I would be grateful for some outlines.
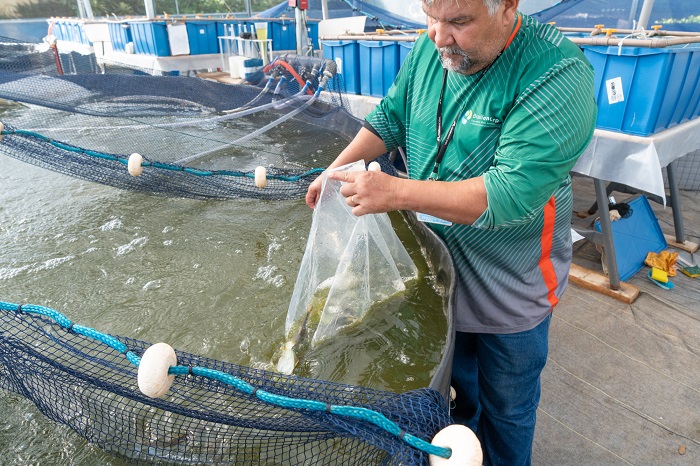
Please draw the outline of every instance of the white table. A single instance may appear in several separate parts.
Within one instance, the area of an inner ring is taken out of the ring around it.
[[[668,199],[673,212],[676,242],[681,244],[685,243],[679,191],[676,180],[675,165],[676,160],[700,148],[700,117],[675,127],[644,137],[597,129],[588,147],[581,156],[572,170],[574,173],[588,176],[594,179],[602,233],[602,243],[606,250],[605,256],[611,289],[619,289],[619,278],[612,239],[605,182],[619,183],[660,197],[665,205],[666,197],[662,169],[666,167],[670,194]]]

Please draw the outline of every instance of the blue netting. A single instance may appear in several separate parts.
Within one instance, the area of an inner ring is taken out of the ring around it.
[[[50,48],[5,39],[0,41],[9,45],[0,49],[0,99],[23,104],[10,108],[0,116],[4,128],[0,151],[15,158],[72,176],[121,188],[159,195],[196,198],[235,198],[286,199],[303,197],[309,184],[340,152],[360,128],[361,123],[346,110],[341,77],[335,74],[335,62],[325,60],[284,55],[266,68],[260,83],[232,85],[180,76],[152,76],[140,71],[97,60],[94,55],[63,54]],[[143,175],[135,177],[129,174],[126,162],[132,153],[140,153],[145,160]],[[254,171],[257,166],[267,167],[268,181],[265,190],[254,186]],[[390,163],[383,166],[390,171]]]
[[[363,0],[327,0],[328,18],[339,18],[353,16],[367,16],[366,30],[373,30],[377,28],[394,29],[408,29],[425,28],[426,24],[420,12],[420,2],[413,2],[413,8],[420,14],[418,19],[408,17],[381,7],[381,2],[375,2]],[[288,17],[294,17],[294,8],[288,6],[286,1],[259,14],[260,17],[273,18],[278,18],[284,15]],[[309,18],[318,20],[323,19],[321,0],[309,0],[307,14]]]
[[[532,14],[540,22],[555,22],[558,27],[593,27],[598,24],[603,24],[606,28],[632,29],[635,22],[639,19],[643,4],[643,0],[562,0],[558,2],[548,1],[552,6]],[[693,0],[655,0],[651,12],[647,29],[656,24],[661,24],[665,30],[678,31],[700,32],[700,2]]]
[[[48,417],[71,428],[89,441],[113,453],[133,459],[179,463],[327,465],[368,464],[394,465],[427,464],[428,454],[415,446],[449,457],[449,450],[429,446],[430,438],[451,422],[444,396],[431,388],[400,394],[273,373],[239,366],[178,351],[175,383],[162,399],[153,399],[141,394],[136,385],[138,360],[150,344],[138,340],[107,335],[72,322],[62,314],[49,308],[0,302],[0,387],[26,396]]]

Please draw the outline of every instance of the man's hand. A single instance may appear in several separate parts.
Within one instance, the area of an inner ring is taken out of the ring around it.
[[[346,197],[346,202],[352,209],[352,213],[357,216],[372,213],[379,213],[388,212],[399,208],[397,203],[401,180],[381,172],[371,171],[356,171],[351,172],[332,172],[328,178],[345,182],[340,189],[340,194]]]
[[[305,199],[306,203],[309,208],[314,209],[318,202],[320,197],[322,185],[322,178],[323,174],[320,174],[309,186]]]

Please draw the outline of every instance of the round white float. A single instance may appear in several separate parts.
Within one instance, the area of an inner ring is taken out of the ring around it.
[[[266,168],[262,166],[258,166],[255,170],[255,185],[259,188],[265,188],[267,184],[267,175]]]
[[[4,125],[1,121],[0,124],[0,141],[2,141],[3,135],[2,136],[2,132],[4,129]]]
[[[143,157],[137,153],[133,153],[129,156],[128,163],[128,172],[133,176],[138,176],[142,173],[143,169],[142,165],[143,161]]]
[[[167,373],[170,367],[177,365],[177,358],[174,349],[169,345],[165,343],[158,343],[149,347],[144,353],[139,364],[137,378],[139,390],[144,394],[152,398],[159,398],[165,394],[173,384],[174,376]]]
[[[436,434],[432,441],[432,445],[450,448],[452,451],[451,457],[446,459],[435,455],[429,455],[429,462],[430,466],[479,466],[483,465],[483,455],[480,443],[478,439],[472,430],[465,426],[460,424],[453,424],[443,429]]]
[[[368,167],[368,171],[381,171],[381,167],[379,163],[375,161],[374,161],[370,163]]]

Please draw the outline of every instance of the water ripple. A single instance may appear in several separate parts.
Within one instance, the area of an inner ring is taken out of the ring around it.
[[[136,247],[141,247],[145,245],[148,241],[147,237],[141,237],[133,240],[129,243],[125,245],[119,246],[117,249],[117,256],[124,255],[129,253],[136,249]]]

